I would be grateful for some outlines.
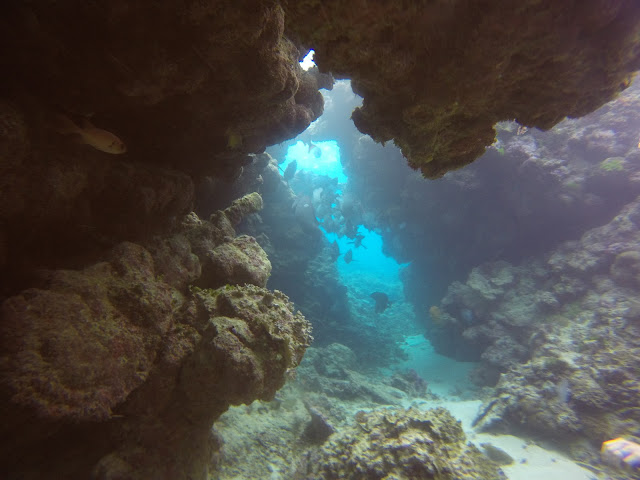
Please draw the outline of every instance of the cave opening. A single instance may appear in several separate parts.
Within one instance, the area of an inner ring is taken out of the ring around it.
[[[640,7],[630,0],[486,2],[302,1],[142,2],[3,2],[0,29],[0,98],[0,409],[0,479],[216,480],[359,478],[453,478],[502,479],[625,480],[640,472],[640,133],[640,88],[631,81],[640,67]]]

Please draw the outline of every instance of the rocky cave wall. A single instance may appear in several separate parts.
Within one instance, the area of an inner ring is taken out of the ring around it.
[[[368,211],[358,219],[370,228],[376,228],[384,237],[386,251],[400,262],[411,262],[403,277],[407,294],[422,316],[445,295],[447,287],[454,281],[463,281],[475,266],[498,258],[517,263],[530,256],[546,253],[564,241],[578,238],[588,229],[604,224],[626,204],[640,194],[637,168],[640,152],[637,146],[640,129],[640,84],[633,84],[613,101],[581,119],[567,119],[547,132],[531,129],[524,131],[513,123],[499,123],[497,141],[478,161],[462,170],[451,172],[436,181],[423,181],[417,173],[398,165],[401,161],[399,152],[393,147],[381,148],[366,137],[358,139],[354,148],[355,154],[347,169],[350,179],[347,193],[359,199]]]
[[[598,0],[557,2],[553,0],[500,1],[444,0],[410,2],[330,1],[289,2],[286,6],[288,35],[297,42],[316,50],[315,61],[321,70],[330,71],[338,78],[351,78],[354,91],[364,98],[363,106],[355,110],[352,117],[358,128],[378,142],[394,141],[414,168],[418,168],[428,177],[435,178],[475,160],[495,139],[494,123],[515,119],[523,125],[548,129],[567,116],[579,117],[595,109],[629,83],[629,74],[640,67],[638,44],[640,11],[632,0]]]
[[[639,65],[634,43],[639,17],[632,1],[524,2],[506,8],[503,1],[486,2],[481,10],[472,2],[282,2],[277,1],[165,2],[118,0],[102,4],[73,1],[29,3],[9,0],[0,9],[0,130],[0,267],[2,271],[2,334],[3,474],[18,473],[30,479],[44,474],[69,478],[157,478],[205,478],[217,446],[208,427],[228,405],[272,396],[309,343],[308,325],[283,295],[262,289],[270,272],[265,254],[252,237],[236,237],[232,227],[244,207],[255,210],[257,197],[250,197],[205,221],[189,211],[222,211],[239,192],[232,183],[259,181],[250,175],[255,158],[265,147],[296,136],[323,112],[318,72],[303,72],[297,61],[308,46],[316,48],[320,70],[351,77],[366,103],[354,115],[355,124],[378,141],[395,140],[412,164],[431,177],[473,160],[493,138],[492,123],[513,116],[525,124],[548,127],[567,114],[586,114],[627,84],[627,75]],[[100,143],[115,136],[124,144],[116,156],[85,144]]]
[[[623,436],[637,440],[640,408],[637,375],[640,364],[640,304],[637,293],[640,288],[640,196],[627,204],[605,225],[587,231],[579,240],[567,242],[552,251],[515,265],[502,261],[486,263],[473,270],[465,282],[454,282],[439,305],[432,307],[429,335],[437,349],[459,358],[470,355],[481,361],[472,378],[481,385],[498,385],[485,403],[477,420],[478,425],[485,430],[515,432],[553,442],[579,460],[597,464],[601,443],[607,439]]]

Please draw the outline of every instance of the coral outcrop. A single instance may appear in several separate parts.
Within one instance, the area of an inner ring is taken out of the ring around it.
[[[383,409],[358,413],[354,422],[349,428],[335,434],[316,452],[309,453],[296,478],[315,479],[381,479],[390,477],[400,479],[422,478],[427,479],[502,479],[506,477],[496,465],[487,458],[473,444],[467,444],[462,428],[452,415],[444,408],[422,411],[413,408],[408,410],[398,409]]]
[[[638,414],[640,394],[636,380],[640,355],[640,303],[637,299],[637,246],[640,241],[640,197],[624,207],[607,225],[587,231],[579,241],[567,242],[543,257],[532,259],[516,267],[503,262],[496,262],[474,269],[465,284],[454,282],[440,306],[432,309],[428,335],[436,347],[448,355],[470,355],[481,362],[474,376],[478,383],[497,384],[495,393],[486,403],[476,422],[483,430],[517,432],[554,442],[581,460],[597,461],[597,453],[602,439],[623,436],[637,437]]]
[[[287,4],[287,33],[298,42],[316,50],[315,59],[321,70],[330,71],[338,78],[351,78],[355,91],[364,98],[363,106],[355,110],[352,117],[357,127],[378,142],[394,141],[414,168],[420,168],[425,175],[432,178],[473,161],[494,141],[494,123],[515,118],[522,125],[548,129],[566,116],[582,116],[606,102],[629,83],[629,75],[640,67],[640,58],[636,49],[640,15],[633,2],[625,0],[562,3],[533,0],[507,4],[501,0],[477,4],[468,1],[403,3],[358,1],[346,3],[335,0],[322,2],[291,2]]]
[[[45,469],[54,478],[88,478],[91,471],[94,479],[205,478],[218,442],[210,433],[211,423],[231,405],[272,398],[298,363],[311,340],[309,324],[282,293],[263,289],[271,266],[255,240],[235,234],[229,218],[240,218],[225,211],[212,216],[210,221],[200,220],[194,213],[185,218],[178,233],[158,238],[146,245],[124,242],[111,249],[108,259],[80,270],[58,270],[41,273],[40,285],[23,291],[3,301],[0,328],[2,401],[6,408],[2,412],[3,449],[3,475],[20,474],[22,479],[40,478]],[[230,283],[215,290],[188,286],[205,278],[228,279]],[[236,205],[261,205],[260,197],[256,194],[241,199]],[[236,269],[219,270],[229,256]],[[71,453],[79,456],[81,461],[65,462]]]
[[[585,231],[607,223],[625,205],[640,195],[640,154],[637,125],[640,120],[640,85],[634,84],[612,101],[597,111],[580,119],[567,119],[545,133],[535,129],[523,130],[513,123],[499,123],[497,142],[475,163],[435,181],[426,182],[408,168],[402,168],[399,152],[393,147],[381,148],[367,138],[351,138],[355,154],[346,167],[349,183],[344,195],[359,199],[366,208],[366,212],[355,217],[355,221],[382,232],[385,248],[393,257],[403,262],[411,262],[403,277],[407,295],[422,314],[441,300],[452,281],[465,279],[474,267],[499,258],[518,265],[528,257],[544,255],[565,241],[579,238]],[[624,170],[606,170],[601,167],[604,163]]]

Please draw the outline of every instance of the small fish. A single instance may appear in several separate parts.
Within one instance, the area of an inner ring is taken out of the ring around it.
[[[362,240],[366,237],[365,236],[361,234],[357,234],[354,240],[347,243],[352,244],[354,244],[354,248],[357,248],[361,246],[365,248],[366,249],[367,248],[366,246],[362,244]]]
[[[308,148],[308,153],[317,159],[321,158],[322,154],[322,150],[317,146],[313,144],[310,144]]]
[[[297,162],[298,161],[294,160],[293,161],[289,163],[284,171],[283,176],[284,180],[288,182],[294,177],[297,169]]]
[[[385,293],[381,292],[374,292],[369,296],[374,299],[376,304],[375,307],[375,314],[383,313],[386,309],[392,305],[388,297]]]
[[[81,128],[65,115],[61,114],[57,116],[58,124],[56,129],[60,134],[67,135],[73,134],[78,136],[79,140],[83,143],[91,146],[103,152],[113,154],[122,154],[126,152],[127,148],[123,141],[111,132],[96,127],[87,119],[83,119],[83,125]]]
[[[348,265],[353,259],[353,251],[350,249],[344,256],[344,260]]]
[[[566,405],[569,401],[571,396],[571,390],[570,385],[568,379],[564,378],[556,385],[556,393],[557,401],[562,404]]]
[[[331,254],[331,257],[333,261],[337,260],[338,259],[340,255],[340,251],[338,243],[334,240],[331,244],[330,250]]]

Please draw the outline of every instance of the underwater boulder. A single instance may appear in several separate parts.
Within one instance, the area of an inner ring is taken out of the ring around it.
[[[461,478],[506,479],[504,473],[472,444],[467,442],[460,423],[444,407],[423,411],[413,408],[407,410],[396,408],[384,408],[369,412],[359,411],[352,425],[332,435],[312,460],[302,464],[297,473],[300,478],[319,480],[329,478],[347,478],[355,480],[377,478],[436,478],[444,480],[452,480]]]
[[[203,265],[203,274],[196,284],[216,287],[226,284],[232,284],[241,285],[245,283],[265,287],[271,271],[271,264],[266,254],[254,238],[246,235],[242,235],[213,249],[207,256],[209,261]]]

